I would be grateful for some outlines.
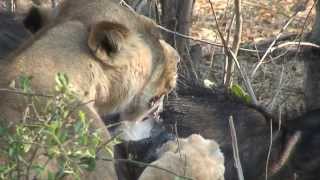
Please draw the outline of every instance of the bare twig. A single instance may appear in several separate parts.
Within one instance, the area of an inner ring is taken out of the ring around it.
[[[279,105],[278,118],[278,131],[282,130],[281,129],[282,121],[282,105]]]
[[[178,150],[180,158],[181,159],[182,159],[181,148],[180,142],[178,136],[179,138],[177,126],[177,122],[175,122],[174,131],[175,131],[177,146],[178,146]]]
[[[301,137],[301,131],[297,131],[291,136],[285,145],[284,149],[282,153],[279,161],[271,166],[270,171],[271,175],[278,172],[283,166],[286,163],[290,156],[295,146],[300,139]]]
[[[268,180],[268,172],[270,159],[273,141],[273,130],[272,119],[270,119],[270,143],[269,145],[267,157],[265,171],[265,180]]]
[[[258,60],[260,59],[260,55],[258,50],[256,42],[252,42],[254,43],[254,47],[257,51],[256,55]]]
[[[232,31],[232,27],[234,23],[234,19],[235,19],[234,15],[233,15],[230,23],[227,29],[228,30],[224,32],[228,32],[227,33],[226,41],[228,45],[229,44],[231,31]]]
[[[227,13],[228,15],[227,11],[229,6],[229,1],[231,0],[227,0],[225,9],[223,15],[224,16],[220,19],[223,21],[227,21]],[[231,26],[228,28],[231,29]],[[232,20],[233,22],[233,18],[232,16]],[[227,30],[226,28],[225,30]],[[232,23],[231,24],[232,26]]]
[[[160,25],[157,25],[159,29],[160,29],[166,32],[171,33],[182,38],[185,38],[194,41],[210,45],[218,47],[224,47],[224,45],[219,43],[217,43],[210,41],[201,39],[191,36],[182,34],[175,31],[170,30]],[[299,42],[287,42],[276,46],[272,45],[269,53],[270,53],[276,50],[284,47],[289,46],[295,45],[296,46]],[[239,51],[241,51],[255,53],[259,53],[263,52],[267,54],[268,50],[266,51],[254,49],[242,48],[240,46]],[[301,42],[300,41],[300,46],[309,46],[317,48],[320,48],[320,46],[317,45],[313,43],[307,42]],[[278,40],[280,38],[279,36]],[[281,33],[280,36],[282,35]]]
[[[73,115],[75,111],[81,107],[89,104],[95,102],[95,100],[91,99],[93,100],[89,100],[84,102],[81,102],[77,103],[74,107],[73,104],[70,108],[69,106],[70,110],[67,115],[64,119],[66,120],[71,116]],[[67,121],[64,121],[65,124]]]
[[[123,134],[123,131],[120,131],[117,133],[105,142],[100,145],[96,150],[96,154],[100,154],[99,153],[104,147],[117,138],[118,138],[122,135],[120,134]]]
[[[310,16],[312,11],[318,2],[318,0],[314,0],[312,5],[306,17],[303,25],[301,29],[301,31],[298,38],[299,40],[299,46],[297,46],[297,50],[295,56],[296,57],[297,57],[299,52],[298,50],[300,49],[300,45],[302,37],[303,34],[307,23],[307,18],[308,20]]]
[[[183,161],[181,150],[181,146],[180,141],[178,137],[179,137],[178,132],[177,125],[177,121],[175,124],[175,131],[177,146],[180,159],[180,163],[181,162]],[[185,177],[187,166],[187,158],[185,153],[184,155],[184,165],[183,172],[184,170],[183,174]]]
[[[225,49],[223,49],[223,53],[225,57],[224,66],[223,72],[224,72],[223,80],[223,84],[225,85],[227,80],[227,76],[226,78],[227,73],[226,72],[228,71],[228,67],[230,67],[229,62],[232,62],[232,59],[231,61],[228,55],[227,57],[227,52],[226,54]],[[230,36],[231,32],[235,17],[234,17],[235,15],[233,14],[231,21],[228,28],[226,40],[226,42],[229,46]]]
[[[128,4],[123,0],[121,0],[120,3],[120,5],[127,7],[128,9],[134,12],[136,11]]]
[[[237,67],[238,68],[243,79],[248,93],[252,99],[253,103],[253,104],[257,105],[258,103],[258,102],[255,95],[250,81],[245,71],[243,71],[241,67],[239,62],[238,61],[236,56],[230,49],[227,45],[222,33],[219,28],[216,14],[214,9],[213,6],[212,2],[209,0],[207,1],[210,3],[211,9],[212,12],[215,20],[215,22],[217,26],[217,30],[222,42],[224,46],[225,51],[229,57],[232,57]]]
[[[238,145],[236,131],[234,125],[233,118],[231,115],[229,118],[229,124],[231,135],[232,141],[233,155],[239,179],[240,180],[244,180],[244,177],[242,168],[240,160]]]
[[[126,159],[122,159],[106,158],[97,158],[97,160],[111,161],[114,162],[125,162],[135,164],[142,166],[155,168],[163,171],[173,175],[179,178],[187,180],[193,180],[193,178],[184,176],[182,176],[174,172],[164,168],[160,167],[156,165],[146,163],[138,161]]]
[[[15,0],[10,0],[10,8],[11,12],[13,12],[14,13],[16,9],[16,4]]]
[[[194,41],[206,44],[213,46],[220,47],[224,47],[224,45],[219,43],[216,43],[211,41],[205,40],[191,36],[179,33],[166,28],[160,25],[157,25],[158,28],[168,33],[174,34],[174,35]],[[271,46],[270,52],[268,53],[270,53],[278,49],[288,46],[292,46],[293,45],[295,46],[299,43],[297,42],[288,42],[275,46]],[[266,51],[254,49],[242,48],[240,46],[239,51],[241,51],[255,53],[267,53],[268,50]],[[317,48],[320,48],[320,46],[317,45],[309,42],[300,42],[300,45],[303,46],[309,46]],[[121,0],[120,4],[128,8],[132,11],[134,11],[134,9],[123,0]],[[230,48],[229,46],[228,48]]]
[[[44,94],[38,93],[33,93],[25,92],[17,90],[6,89],[4,88],[0,88],[0,92],[10,93],[19,94],[27,96],[37,96],[49,98],[53,98],[55,96],[51,95]]]
[[[276,50],[283,48],[287,46],[297,46],[298,49],[301,46],[313,47],[314,48],[320,49],[320,46],[316,44],[309,42],[305,42],[297,41],[299,42],[292,41],[290,42],[285,42],[275,46],[270,49],[270,53],[271,53]]]
[[[233,43],[231,49],[232,52],[237,56],[240,45],[241,40],[242,26],[241,6],[241,0],[234,0],[235,8],[235,31],[233,39]],[[228,63],[227,70],[225,73],[224,77],[225,83],[224,81],[225,86],[230,88],[232,86],[234,70],[234,61],[230,58],[228,58]]]
[[[224,45],[222,44],[209,41],[201,39],[191,36],[179,33],[175,31],[173,31],[164,27],[160,25],[157,25],[158,28],[166,32],[173,34],[182,38],[184,38],[206,44],[219,47],[224,47]],[[135,12],[134,9],[123,0],[121,0],[120,4],[126,7],[130,10],[134,12]],[[244,51],[249,52],[256,53],[256,50],[244,48],[239,48],[240,51]]]
[[[295,17],[298,13],[297,11],[296,13],[289,18],[286,23],[281,29],[273,41],[269,46],[265,53],[259,61],[258,63],[253,70],[251,74],[251,79],[253,78],[256,72],[260,66],[263,62],[264,60],[271,51],[272,47],[274,46],[276,42],[280,37],[285,30],[294,19]]]
[[[280,77],[279,84],[275,94],[271,101],[271,102],[268,108],[271,110],[272,110],[274,105],[276,101],[276,99],[279,95],[280,94],[283,80],[284,72],[284,68],[283,64],[282,64],[281,68],[282,66]]]
[[[54,8],[56,7],[58,3],[57,2],[56,0],[51,0],[51,7]]]
[[[158,25],[157,25],[159,29],[160,29],[169,33],[171,33],[182,38],[184,38],[198,42],[214,46],[220,47],[224,47],[224,45],[219,43],[216,43],[214,42],[201,39],[195,37],[182,34],[168,29],[162,26]],[[252,49],[243,48],[239,48],[240,51],[242,51],[256,53],[256,50]]]
[[[273,14],[280,14],[288,18],[290,17],[290,16],[282,11],[278,11],[274,9],[267,4],[262,2],[263,1],[243,1],[243,4],[247,6],[252,6],[250,7],[257,8],[267,10],[269,12]]]
[[[252,103],[256,105],[258,105],[258,102],[253,90],[251,83],[247,74],[241,67],[236,57],[233,53],[232,51],[229,51],[230,54],[233,59],[234,60],[237,67],[238,68],[243,79],[247,90],[248,92],[248,93],[252,99]]]

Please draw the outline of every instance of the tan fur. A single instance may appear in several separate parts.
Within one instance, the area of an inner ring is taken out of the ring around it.
[[[29,12],[27,11],[33,6],[40,6],[46,9],[48,9],[52,7],[52,3],[51,0],[43,0],[37,1],[40,3],[35,3],[35,1],[29,0],[16,0],[14,1],[16,6],[15,7],[15,13],[21,14],[25,14]]]
[[[120,7],[117,0],[66,0],[57,11],[57,15],[51,23],[36,34],[34,38],[6,59],[0,62],[0,88],[7,88],[22,75],[33,76],[31,87],[36,93],[49,94],[54,88],[54,77],[59,72],[67,73],[73,90],[78,94],[80,102],[95,101],[81,108],[93,120],[91,128],[102,129],[104,142],[111,138],[99,116],[113,112],[121,112],[127,117],[134,119],[149,108],[149,102],[154,97],[169,93],[175,85],[178,55],[174,49],[164,42],[160,40],[153,22],[132,12],[125,8]],[[25,96],[0,91],[0,117],[9,124],[18,124],[22,117],[22,113],[26,107],[23,100]],[[96,170],[91,173],[84,172],[83,179],[116,179],[112,162],[98,161]]]
[[[223,155],[220,150],[218,144],[213,140],[208,140],[204,139],[199,135],[194,134],[185,139],[179,139],[179,144],[176,142],[170,141],[161,147],[160,152],[160,158],[151,164],[165,169],[166,169],[177,174],[177,175],[184,176],[191,178],[195,180],[224,180],[224,159]],[[140,176],[139,180],[175,180],[175,175],[169,173],[157,168],[151,167],[147,167]]]

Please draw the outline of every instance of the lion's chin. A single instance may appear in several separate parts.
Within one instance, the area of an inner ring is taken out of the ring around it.
[[[122,139],[127,140],[138,140],[146,138],[150,136],[152,130],[154,125],[156,124],[160,124],[161,123],[160,114],[163,110],[163,102],[164,96],[159,96],[161,97],[155,97],[150,100],[148,108],[140,115],[139,116],[132,119],[127,119],[122,117],[121,113],[116,113],[110,114],[104,117],[103,118],[103,119],[109,128],[110,133],[114,136],[121,134]]]

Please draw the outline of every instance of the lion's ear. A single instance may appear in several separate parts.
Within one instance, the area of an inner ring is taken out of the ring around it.
[[[123,41],[128,37],[129,33],[129,29],[122,25],[117,23],[103,21],[98,23],[91,26],[90,29],[88,40],[88,45],[90,49],[94,55],[95,56],[105,64],[109,65],[112,64],[110,57],[111,57],[115,54],[120,51],[123,44]]]

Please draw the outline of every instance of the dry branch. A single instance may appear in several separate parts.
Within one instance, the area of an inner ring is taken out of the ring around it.
[[[233,118],[231,115],[229,118],[229,123],[231,135],[232,141],[233,155],[239,179],[240,180],[244,180],[244,177],[242,168],[240,160],[238,145],[236,131],[234,125]]]
[[[271,51],[272,47],[274,46],[276,42],[281,36],[285,30],[294,19],[295,17],[298,13],[297,11],[296,13],[295,13],[288,19],[286,23],[281,29],[273,41],[269,46],[267,50],[260,60],[259,61],[257,65],[255,66],[251,74],[251,79],[253,78],[256,72],[263,62],[267,56]]]
[[[235,19],[235,31],[233,39],[233,43],[231,49],[232,52],[237,56],[240,46],[241,41],[242,25],[241,6],[241,0],[234,0],[235,8],[234,7]],[[227,62],[226,61],[227,67],[224,76],[224,83],[225,87],[231,87],[233,82],[234,66],[234,62],[231,57],[228,57]]]
[[[224,46],[225,51],[229,57],[231,57],[234,61],[237,67],[238,68],[243,79],[245,84],[245,86],[252,100],[252,103],[256,105],[258,104],[258,102],[253,90],[251,83],[245,71],[244,72],[240,65],[235,54],[233,53],[227,45],[227,44],[219,27],[216,14],[214,9],[213,6],[212,2],[209,0],[207,1],[210,3],[211,9],[212,12],[215,20],[215,22],[217,26],[217,30],[222,42]]]

